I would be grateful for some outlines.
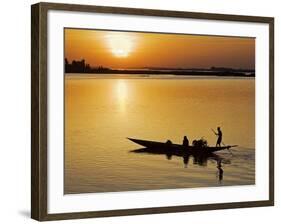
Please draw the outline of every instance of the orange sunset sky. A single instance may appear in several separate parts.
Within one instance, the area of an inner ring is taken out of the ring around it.
[[[85,59],[91,66],[102,66],[112,68],[132,68],[153,67],[194,68],[225,67],[251,69],[255,69],[255,38],[225,37],[172,34],[162,34],[152,33],[130,32],[107,31],[93,30],[71,29],[65,29],[65,56],[69,61]]]

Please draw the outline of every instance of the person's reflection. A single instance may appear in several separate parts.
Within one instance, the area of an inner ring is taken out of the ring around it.
[[[183,156],[183,159],[184,167],[187,168],[189,161],[190,156],[191,155],[187,154]]]
[[[220,159],[218,160],[217,161],[217,170],[218,168],[217,176],[220,184],[223,180],[223,172],[224,172],[222,168],[222,160]]]
[[[194,155],[193,158],[193,164],[195,164],[201,166],[207,166],[208,162],[208,158],[209,158],[208,156],[198,155]]]
[[[171,160],[172,158],[172,154],[171,153],[167,153],[166,156],[167,160]]]

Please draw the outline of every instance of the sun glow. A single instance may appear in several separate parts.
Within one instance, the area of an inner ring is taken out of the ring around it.
[[[116,34],[112,33],[114,34],[108,34],[106,37],[107,42],[109,49],[114,56],[120,58],[125,58],[129,56],[133,49],[134,45],[134,39],[131,35],[125,34]]]

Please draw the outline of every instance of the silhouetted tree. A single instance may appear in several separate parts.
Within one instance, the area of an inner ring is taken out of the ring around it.
[[[68,73],[95,73],[95,72],[99,73],[103,73],[107,72],[112,69],[110,69],[102,66],[95,67],[91,67],[91,65],[87,63],[86,63],[85,59],[80,60],[82,61],[73,60],[70,65],[67,58],[65,58],[65,72]]]
[[[70,69],[69,68],[70,65],[69,64],[67,58],[65,58],[65,72],[68,73]]]

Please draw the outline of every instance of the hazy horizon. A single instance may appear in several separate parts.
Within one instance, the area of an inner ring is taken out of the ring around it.
[[[200,68],[207,69],[211,67],[223,67],[237,69],[244,69],[255,70],[255,38],[237,37],[205,36],[200,35],[149,33],[141,32],[109,31],[93,30],[75,29],[67,28],[65,31],[65,56],[69,61],[85,59],[85,61],[93,67],[100,66],[116,69],[137,69],[148,67],[171,68]]]

